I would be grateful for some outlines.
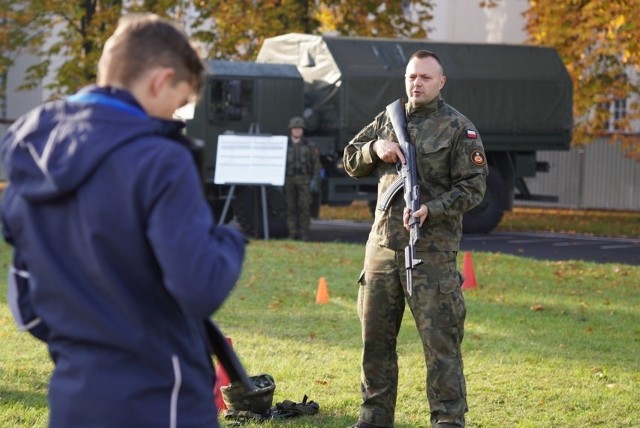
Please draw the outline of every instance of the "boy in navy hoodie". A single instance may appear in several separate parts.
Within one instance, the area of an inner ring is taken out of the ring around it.
[[[181,122],[171,120],[174,111],[198,95],[204,82],[205,67],[183,30],[154,15],[134,15],[123,18],[106,44],[99,63],[97,85],[86,88],[65,100],[47,103],[26,114],[14,124],[0,144],[10,183],[4,193],[1,212],[4,237],[14,248],[14,258],[9,277],[9,302],[18,325],[46,342],[55,366],[49,385],[49,427],[218,427],[213,396],[214,373],[205,340],[204,320],[220,307],[239,277],[244,253],[244,237],[234,229],[216,225],[201,191],[197,170]]]

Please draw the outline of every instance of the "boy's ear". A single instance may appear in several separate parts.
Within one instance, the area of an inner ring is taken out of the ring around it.
[[[152,96],[157,96],[166,85],[171,85],[176,71],[172,68],[166,67],[162,67],[158,68],[151,72],[151,77],[149,87]]]

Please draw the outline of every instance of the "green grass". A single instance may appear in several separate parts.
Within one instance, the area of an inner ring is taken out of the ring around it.
[[[479,287],[465,291],[468,313],[463,349],[468,387],[468,427],[640,427],[640,407],[637,388],[640,383],[640,293],[640,267],[618,264],[599,264],[583,262],[544,262],[520,257],[474,252],[472,260]],[[269,373],[276,379],[275,401],[301,401],[304,394],[321,405],[319,415],[263,424],[275,427],[346,427],[357,419],[359,400],[360,331],[356,311],[357,277],[362,267],[363,245],[277,241],[251,241],[242,277],[233,293],[214,318],[231,340],[250,374]],[[46,387],[51,366],[42,344],[15,330],[5,302],[3,282],[0,289],[0,427],[46,427]],[[410,428],[427,426],[428,412],[424,389],[425,371],[419,341],[411,316],[407,313],[399,338],[400,384],[395,427]],[[315,304],[315,294],[320,276],[325,276],[331,297],[328,304]],[[7,266],[7,250],[2,246],[1,265]]]

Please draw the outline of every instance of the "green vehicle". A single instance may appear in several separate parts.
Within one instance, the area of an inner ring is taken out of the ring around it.
[[[530,194],[524,179],[548,170],[549,165],[536,160],[536,152],[542,150],[569,150],[572,125],[572,82],[556,51],[550,48],[514,45],[468,44],[374,38],[337,37],[300,34],[288,34],[266,39],[255,62],[210,61],[210,71],[204,96],[187,127],[188,134],[205,141],[207,194],[215,213],[219,216],[229,195],[229,185],[216,185],[213,180],[218,136],[224,134],[257,132],[274,135],[288,135],[287,123],[292,116],[304,116],[307,126],[306,133],[320,150],[323,169],[321,191],[315,195],[313,209],[317,212],[319,204],[349,204],[355,200],[368,200],[373,208],[376,195],[376,177],[355,180],[347,176],[342,165],[343,149],[355,134],[390,103],[405,95],[404,74],[408,59],[417,49],[428,49],[440,55],[448,80],[442,92],[445,100],[472,120],[480,132],[486,150],[490,174],[485,198],[482,204],[464,217],[464,233],[488,233],[498,225],[504,213],[512,208],[514,199],[553,200],[554,196]],[[242,228],[248,235],[261,236],[263,232],[263,215],[260,186],[238,186],[228,206]],[[281,187],[271,186],[266,189],[268,223],[272,237],[286,236],[285,206]]]

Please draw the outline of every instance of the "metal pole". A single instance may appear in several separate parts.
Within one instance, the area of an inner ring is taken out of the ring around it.
[[[269,226],[268,222],[267,201],[266,186],[262,185],[261,187],[260,185],[261,193],[262,210],[263,220],[264,240],[269,240]]]
[[[233,196],[235,189],[236,185],[231,185],[229,192],[225,200],[225,202],[221,216],[218,222],[219,225],[223,225]]]

